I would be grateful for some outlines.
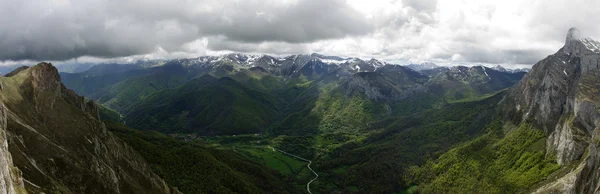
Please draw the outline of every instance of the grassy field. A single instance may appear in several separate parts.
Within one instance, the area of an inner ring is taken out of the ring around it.
[[[293,158],[269,148],[265,147],[248,147],[246,148],[242,148],[242,150],[248,152],[253,156],[258,159],[266,166],[273,169],[278,171],[285,175],[301,175],[306,167],[307,163]]]
[[[271,169],[277,171],[288,178],[287,182],[292,183],[300,190],[304,190],[308,181],[315,177],[307,167],[308,162],[302,161],[289,156],[275,150],[268,146],[273,143],[270,138],[263,134],[248,134],[246,135],[214,136],[210,137],[202,137],[202,141],[218,149],[229,149],[241,154],[248,156],[258,162]]]

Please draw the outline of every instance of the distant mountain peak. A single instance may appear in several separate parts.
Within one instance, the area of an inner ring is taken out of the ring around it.
[[[411,64],[407,65],[407,67],[412,69],[416,71],[428,70],[438,68],[439,66],[434,63],[430,62],[424,62],[420,64]]]
[[[492,69],[503,72],[507,71],[508,70],[500,65],[495,65],[497,66],[492,67]]]
[[[491,67],[491,69],[502,72],[516,73],[521,72],[528,72],[531,70],[528,68],[507,68],[500,65],[495,65],[497,66]]]
[[[341,57],[335,56],[330,56],[322,55],[317,53],[313,53],[309,56],[314,60],[319,60],[324,63],[330,64],[334,64],[339,65],[339,64],[347,62],[348,60]]]
[[[437,67],[438,66],[434,63],[430,62],[423,62],[425,63],[421,63],[420,65],[425,66],[433,66]]]
[[[382,67],[386,65],[387,64],[388,64],[387,62],[377,59],[373,58],[369,60],[368,63],[372,65],[376,68]]]

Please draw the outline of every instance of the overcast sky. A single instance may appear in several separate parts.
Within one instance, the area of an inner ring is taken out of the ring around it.
[[[396,63],[415,63],[430,61],[442,64],[479,64],[530,65],[559,49],[563,43],[569,27],[578,27],[583,34],[595,38],[600,36],[600,1],[596,0],[413,0],[183,0],[0,0],[0,66],[24,62],[49,61],[92,62],[166,58],[196,57],[202,55],[216,55],[229,52],[240,52],[282,55],[314,52],[347,57],[376,58]]]

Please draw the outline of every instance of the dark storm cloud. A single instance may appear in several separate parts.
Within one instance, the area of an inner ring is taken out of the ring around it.
[[[339,38],[349,35],[361,35],[372,31],[373,27],[364,17],[341,1],[335,0],[331,1],[315,0],[301,1],[291,6],[273,7],[263,7],[261,2],[255,1],[240,1],[238,5],[231,5],[238,7],[258,7],[252,12],[241,12],[227,9],[223,10],[225,16],[204,15],[207,20],[200,20],[201,31],[206,34],[218,35],[222,35],[231,40],[243,42],[249,42],[278,41],[292,43],[303,43],[326,39]],[[220,22],[210,23],[205,23],[210,20]]]
[[[259,43],[272,41],[288,43],[304,43],[320,40],[367,34],[374,29],[364,17],[348,6],[346,2],[337,0],[329,1],[314,0],[298,1],[219,0],[211,1],[155,1],[127,0],[123,1],[111,0],[63,0],[45,1],[23,0],[1,0],[0,6],[0,60],[63,60],[87,55],[107,58],[149,53],[159,47],[169,51],[177,51],[182,49],[182,45],[200,38],[214,36],[223,37],[228,40],[244,43]]]
[[[532,64],[559,49],[564,41],[566,31],[571,27],[578,27],[584,35],[600,39],[600,17],[596,17],[600,1],[594,0],[505,0],[501,1],[483,0],[266,0],[81,0],[0,0],[0,65],[20,63],[20,60],[64,60],[73,58],[97,61],[108,60],[133,60],[137,58],[172,58],[224,53],[229,51],[274,54],[290,54],[320,52],[332,55],[369,58],[373,57],[393,61],[401,60],[414,62],[433,61],[444,61],[448,63],[473,63]]]
[[[105,57],[125,56],[149,52],[159,45],[164,48],[175,48],[193,38],[197,35],[197,27],[174,20],[142,21],[132,18],[113,15],[104,2],[98,1],[25,1],[9,0],[0,2],[0,18],[4,18],[0,22],[0,60],[20,60],[24,59],[41,60],[62,60],[87,55]]]

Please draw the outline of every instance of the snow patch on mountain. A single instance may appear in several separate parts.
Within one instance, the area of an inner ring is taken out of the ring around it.
[[[324,63],[331,64],[339,65],[343,63],[346,63],[347,61],[348,60],[343,60],[327,59],[320,59],[320,61]]]
[[[506,68],[500,65],[497,65],[491,68],[491,69],[502,72],[514,73],[523,72],[528,72],[531,70],[528,68],[518,68],[514,69]]]
[[[439,66],[431,62],[423,62],[425,63],[417,64],[410,64],[405,67],[407,67],[412,69],[416,71],[429,70],[434,69],[439,67]]]
[[[583,38],[585,39],[581,39],[581,41],[585,46],[587,49],[596,53],[600,53],[600,43],[590,38]]]
[[[377,69],[384,66],[388,64],[389,63],[387,63],[384,61],[372,58],[372,59],[367,62],[369,64],[373,66]]]
[[[485,67],[481,66],[482,69],[485,75],[490,79],[491,79],[486,70]]]

